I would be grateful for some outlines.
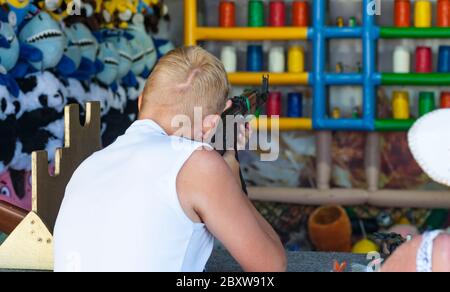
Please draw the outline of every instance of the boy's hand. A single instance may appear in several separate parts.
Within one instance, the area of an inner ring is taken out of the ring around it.
[[[249,141],[252,134],[252,130],[250,124],[246,122],[245,126],[244,124],[240,125],[238,132],[237,139],[237,149],[240,150],[245,150],[248,142]],[[238,180],[239,184],[241,183],[240,180],[240,167],[239,163],[236,159],[236,151],[234,150],[229,150],[227,151],[226,151],[223,157],[226,162],[232,171],[234,175]]]

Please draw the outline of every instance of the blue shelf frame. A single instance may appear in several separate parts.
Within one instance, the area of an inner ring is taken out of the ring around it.
[[[370,0],[363,0],[363,22],[361,27],[344,28],[332,27],[326,27],[327,12],[327,0],[313,0],[313,26],[309,31],[309,37],[313,42],[313,65],[312,76],[310,80],[314,91],[313,110],[313,128],[317,130],[348,130],[375,131],[376,107],[376,87],[381,83],[381,74],[376,73],[377,42],[380,36],[380,32],[379,27],[375,25],[375,16],[369,14],[367,8]],[[327,39],[352,38],[361,39],[363,44],[363,73],[345,74],[326,73],[327,47]],[[327,87],[334,85],[360,85],[363,89],[363,114],[362,119],[332,119],[328,117],[327,108]]]

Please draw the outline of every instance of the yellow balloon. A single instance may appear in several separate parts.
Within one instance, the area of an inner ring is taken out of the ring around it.
[[[371,252],[379,252],[379,248],[377,244],[372,241],[367,239],[364,239],[355,244],[352,250],[352,253],[361,254],[367,254]]]

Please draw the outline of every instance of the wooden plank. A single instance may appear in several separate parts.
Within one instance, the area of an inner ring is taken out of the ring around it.
[[[353,206],[368,205],[378,207],[407,208],[450,209],[450,191],[401,190],[387,190],[371,191],[360,189],[335,189],[323,190],[299,188],[279,188],[257,187],[251,187],[248,189],[250,198],[256,201],[260,201],[306,205],[317,206],[338,204],[336,205]]]
[[[52,236],[42,221],[34,212],[30,212],[15,229],[0,247],[0,267],[3,269],[39,270],[53,270],[53,241]]]
[[[101,125],[100,116],[100,104],[97,102],[89,102],[86,107],[86,124],[81,127],[79,119],[79,109],[78,105],[70,105],[65,107],[65,148],[57,150],[55,162],[55,176],[50,176],[48,170],[48,156],[46,151],[37,151],[32,154],[32,183],[33,211],[36,212],[46,225],[52,234],[55,223],[64,195],[66,187],[74,172],[83,161],[95,152],[101,149],[101,144],[100,129]]]
[[[5,202],[0,201],[0,232],[7,234],[10,234],[16,227],[25,217],[27,214],[27,212],[23,210]]]

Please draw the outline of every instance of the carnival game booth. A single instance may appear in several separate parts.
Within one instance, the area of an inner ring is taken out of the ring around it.
[[[68,5],[49,6],[48,1],[27,1],[27,5],[19,7],[12,1],[3,1],[1,13],[0,61],[3,69],[0,80],[0,135],[2,140],[0,156],[0,231],[10,235],[0,248],[0,268],[52,270],[52,231],[65,186],[78,165],[93,152],[113,142],[136,118],[138,97],[156,60],[174,47],[159,24],[172,19],[172,37],[177,45],[201,45],[222,59],[237,96],[244,88],[260,86],[262,76],[270,75],[270,92],[263,118],[254,124],[262,130],[280,126],[281,155],[274,163],[259,163],[251,152],[241,153],[241,161],[250,196],[280,234],[290,253],[290,270],[332,271],[343,268],[334,264],[346,261],[346,271],[359,271],[368,264],[365,253],[379,250],[385,242],[378,242],[371,234],[396,232],[406,237],[426,230],[447,227],[450,193],[448,188],[432,183],[416,163],[408,147],[407,133],[420,117],[450,106],[450,1],[413,1],[325,0],[303,1],[229,1],[176,0],[165,1],[82,1],[81,16],[66,14]],[[222,250],[217,249],[208,269],[215,271],[240,269]],[[363,254],[309,253],[309,251],[348,252],[353,251]],[[345,239],[336,246],[336,237]],[[184,23],[177,22],[184,13]]]

